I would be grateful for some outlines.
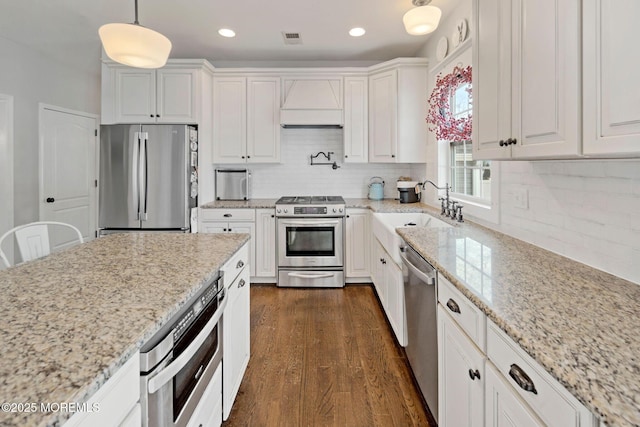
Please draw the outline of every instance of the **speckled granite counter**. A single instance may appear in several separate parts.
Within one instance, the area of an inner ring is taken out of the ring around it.
[[[63,402],[84,403],[196,292],[200,289],[249,238],[248,234],[182,234],[172,233],[152,234],[134,233],[112,235],[0,272],[0,292],[2,296],[2,313],[0,317],[0,402],[42,403]],[[69,417],[66,413],[0,413],[0,426],[31,426],[58,425]]]
[[[483,311],[541,365],[605,423],[617,426],[640,426],[640,286],[524,242],[465,221],[451,228],[398,228],[398,233]]]
[[[226,200],[218,200],[206,203],[199,206],[200,208],[205,209],[224,208],[228,209],[230,208],[234,209],[241,208],[267,209],[275,207],[275,203],[277,199],[251,199],[246,201]]]

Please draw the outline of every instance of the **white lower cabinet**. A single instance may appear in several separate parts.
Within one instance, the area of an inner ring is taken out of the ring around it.
[[[506,383],[504,378],[496,369],[491,362],[487,362],[485,371],[486,373],[485,383],[486,393],[486,421],[485,425],[488,427],[501,427],[505,426],[522,427],[541,427],[545,425],[528,407],[524,401],[518,396],[510,385]]]
[[[66,427],[94,427],[124,425],[134,427],[142,424],[139,402],[140,396],[140,356],[137,352],[104,384],[98,390],[87,402],[87,408],[92,411],[77,412],[63,425]]]
[[[545,426],[552,427],[595,427],[598,419],[543,368],[510,338],[450,282],[439,273],[438,288],[438,310],[439,426],[444,427],[467,427],[471,426],[502,427],[506,426],[521,427]]]
[[[370,254],[371,247],[370,242],[371,235],[370,224],[370,211],[367,209],[347,209],[346,214],[345,264],[346,276],[347,281],[356,282],[369,281],[371,277],[370,268],[369,269],[371,255]]]
[[[373,283],[385,313],[390,324],[398,341],[401,346],[406,346],[407,341],[406,332],[406,322],[404,298],[404,284],[402,270],[394,261],[377,239],[373,237],[374,241],[373,250],[374,256],[372,257],[371,264]]]
[[[186,427],[217,427],[221,425],[222,421],[222,379],[224,367],[224,361],[217,369],[202,396],[200,401]]]
[[[256,209],[255,250],[255,274],[251,274],[261,282],[275,283],[277,271],[276,264],[276,232],[275,209]],[[252,281],[257,282],[254,278]]]
[[[239,264],[233,257],[228,264],[223,267],[226,276],[230,276],[230,280],[224,283],[229,283],[227,287],[227,294],[228,302],[223,315],[223,361],[222,398],[223,420],[228,419],[232,407],[248,364],[250,355],[250,270],[245,264],[238,276],[234,278],[233,273],[227,274],[226,271],[234,271]]]
[[[445,311],[443,307],[438,305],[438,353],[439,397],[438,408],[439,418],[438,423],[443,426],[480,427],[484,425],[484,392],[485,376],[484,369],[486,357],[465,334],[456,323]]]

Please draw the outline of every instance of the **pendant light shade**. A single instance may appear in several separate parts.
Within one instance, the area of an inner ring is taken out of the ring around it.
[[[98,32],[105,51],[109,58],[119,63],[138,68],[160,68],[166,64],[172,46],[170,40],[162,34],[140,25],[138,19],[137,0],[135,0],[135,20],[133,24],[119,23],[112,23],[101,26]]]
[[[413,0],[414,5],[418,6],[406,12],[403,18],[403,23],[408,34],[415,35],[423,35],[431,33],[437,29],[442,13],[438,7],[426,5],[431,2],[428,0]]]

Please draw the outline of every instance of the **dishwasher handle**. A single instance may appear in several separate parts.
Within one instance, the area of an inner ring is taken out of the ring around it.
[[[403,248],[401,248],[400,256],[403,262],[411,272],[412,272],[425,283],[431,286],[435,286],[436,282],[435,270],[430,266],[428,267],[432,274],[430,275],[422,271],[417,267],[409,261],[404,252]]]

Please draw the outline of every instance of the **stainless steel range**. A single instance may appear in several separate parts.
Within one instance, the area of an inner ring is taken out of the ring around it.
[[[345,200],[339,196],[303,196],[299,197],[282,197],[276,203],[278,270],[278,287],[343,287],[345,282],[344,275],[344,238]]]

